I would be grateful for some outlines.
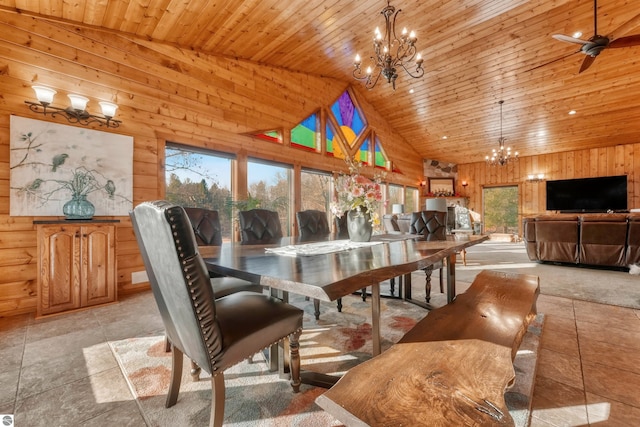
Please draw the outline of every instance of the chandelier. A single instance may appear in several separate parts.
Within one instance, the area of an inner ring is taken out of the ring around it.
[[[423,60],[420,53],[416,53],[415,43],[417,38],[414,31],[408,33],[406,28],[403,29],[400,37],[396,36],[395,28],[397,15],[401,12],[401,8],[397,10],[389,4],[381,12],[385,19],[385,28],[384,36],[376,26],[373,42],[375,55],[370,56],[373,66],[368,66],[364,73],[361,67],[361,59],[359,55],[355,57],[353,74],[354,78],[365,81],[365,87],[370,90],[376,85],[381,75],[395,88],[395,83],[398,76],[397,72],[399,68],[404,69],[407,74],[413,78],[420,78],[425,74],[422,66]],[[415,69],[412,73],[408,67],[414,67],[408,63],[415,60]]]
[[[500,136],[498,140],[499,144],[499,148],[497,150],[493,148],[491,156],[486,156],[485,159],[488,164],[493,166],[498,165],[503,166],[510,162],[517,160],[518,156],[518,152],[516,150],[513,154],[510,147],[505,148],[505,144],[506,138],[502,136],[502,108],[504,101],[500,100],[499,102],[500,106]]]

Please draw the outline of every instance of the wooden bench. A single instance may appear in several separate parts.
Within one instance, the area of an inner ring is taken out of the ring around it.
[[[330,389],[316,399],[316,403],[347,426],[405,426],[428,425],[438,426],[461,425],[488,426],[515,425],[504,400],[504,392],[512,383],[515,377],[513,361],[530,322],[536,317],[536,302],[539,291],[539,281],[537,276],[489,271],[481,271],[465,294],[461,294],[450,304],[432,311],[389,350],[351,369]]]

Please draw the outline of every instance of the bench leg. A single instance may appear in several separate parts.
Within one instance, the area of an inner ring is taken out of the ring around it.
[[[390,291],[391,295],[394,295],[395,293],[395,278],[391,278],[390,281]]]
[[[314,308],[314,315],[316,320],[319,320],[320,312],[320,303],[319,299],[315,299],[313,300]]]
[[[338,298],[337,301],[337,306],[338,312],[342,312],[343,305],[342,302],[342,298]]]

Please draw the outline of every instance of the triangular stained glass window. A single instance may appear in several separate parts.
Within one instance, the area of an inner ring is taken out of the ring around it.
[[[358,137],[366,127],[366,123],[354,103],[348,91],[345,91],[331,107],[332,113],[338,125],[344,139],[352,147],[353,147]]]
[[[371,164],[370,163],[370,136],[369,136],[364,139],[364,140],[360,146],[356,154],[355,158],[359,161],[367,165]]]
[[[277,130],[272,130],[268,131],[260,132],[252,134],[254,137],[271,142],[281,144],[282,142],[282,135],[281,131]]]
[[[390,166],[389,161],[385,153],[382,145],[379,139],[376,134],[375,141],[375,146],[374,157],[375,155],[374,166],[376,167],[385,169],[389,169]]]
[[[310,151],[319,151],[319,146],[318,142],[320,137],[318,129],[318,116],[316,112],[308,117],[291,130],[291,146],[294,147]]]
[[[326,153],[328,156],[332,156],[336,158],[343,159],[345,158],[345,156],[340,143],[339,144],[338,138],[335,134],[332,127],[328,121],[325,128],[326,146]]]

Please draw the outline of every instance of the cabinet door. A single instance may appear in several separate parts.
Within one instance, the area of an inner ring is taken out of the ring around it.
[[[115,225],[92,225],[81,227],[82,236],[81,265],[81,287],[80,291],[81,303],[83,307],[115,301],[116,297]]]
[[[38,240],[40,244],[39,260],[38,265],[40,273],[38,291],[38,315],[55,313],[80,307],[80,272],[78,260],[80,255],[80,228],[75,226],[57,226],[43,226],[38,228]]]

